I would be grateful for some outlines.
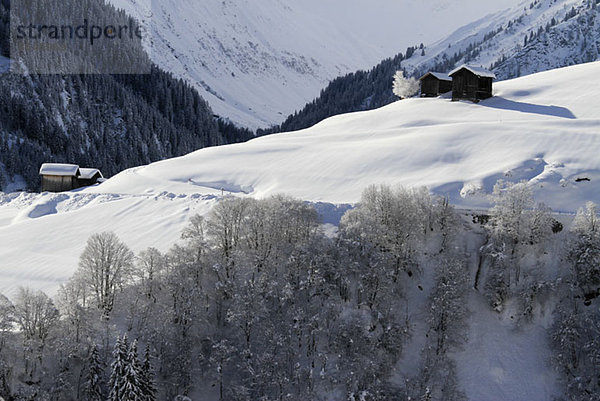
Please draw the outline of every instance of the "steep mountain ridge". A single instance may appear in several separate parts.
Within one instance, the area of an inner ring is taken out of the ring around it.
[[[417,78],[429,71],[447,72],[459,65],[466,63],[493,69],[500,80],[511,78],[555,68],[597,60],[600,46],[600,34],[598,26],[598,0],[526,0],[514,8],[496,13],[464,26],[444,39],[422,48],[409,47],[406,51],[382,62],[369,71],[359,71],[337,79],[321,92],[320,96],[306,105],[303,109],[287,118],[275,131],[286,131],[307,128],[326,118],[340,113],[373,109],[391,103],[396,99],[391,90],[393,73],[400,68]]]
[[[598,0],[533,0],[507,11],[501,12],[472,23],[460,29],[445,39],[426,47],[423,54],[417,53],[403,63],[403,68],[418,76],[430,69],[448,71],[458,64],[465,63],[484,66],[495,71],[499,80],[507,79],[555,68],[598,60],[600,36],[598,26]]]
[[[203,1],[185,0],[142,1],[138,0],[111,0],[114,5],[141,19],[147,20],[153,41],[150,55],[155,63],[195,86],[217,114],[249,128],[264,128],[281,122],[285,117],[311,100],[332,79],[356,70],[367,68],[411,45],[430,42],[464,24],[491,12],[512,6],[521,0],[500,0],[492,4],[474,0],[461,1],[437,0],[426,2],[410,0],[381,0],[374,6],[361,1],[329,1],[309,0],[298,2],[275,0],[253,1],[207,0]]]

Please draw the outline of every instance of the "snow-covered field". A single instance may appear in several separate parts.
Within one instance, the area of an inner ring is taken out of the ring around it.
[[[352,203],[358,201],[365,186],[375,183],[429,186],[435,193],[449,196],[455,204],[464,207],[487,207],[486,196],[497,179],[527,180],[535,191],[537,199],[562,212],[572,213],[589,199],[600,203],[600,110],[597,106],[600,87],[588,84],[600,77],[600,61],[543,73],[495,84],[495,97],[479,103],[453,102],[446,98],[403,100],[377,110],[334,117],[306,130],[264,137],[242,144],[204,149],[182,157],[127,170],[95,187],[59,194],[0,193],[0,293],[12,295],[20,284],[51,293],[77,269],[77,261],[88,237],[95,232],[113,230],[136,252],[150,246],[165,250],[174,243],[191,215],[208,213],[222,195],[262,197],[283,192],[308,201],[321,202],[320,209],[331,218],[340,211],[327,204]],[[550,399],[557,393],[556,377],[548,363],[550,352],[544,339],[551,315],[547,314],[519,329],[511,318],[510,306],[501,315],[491,311],[480,293],[472,289],[470,296],[469,335],[463,350],[453,355],[461,386],[471,400],[513,400],[542,401]],[[406,356],[418,361],[422,324],[415,319],[415,343],[407,347]],[[476,255],[477,241],[472,241],[471,254]]]
[[[600,201],[600,111],[597,106],[600,87],[588,85],[600,76],[600,61],[539,74],[495,84],[495,97],[479,103],[453,102],[444,98],[403,100],[377,110],[333,117],[307,130],[264,137],[242,144],[204,149],[182,157],[124,171],[98,186],[63,194],[7,194],[0,197],[0,293],[13,294],[18,285],[26,285],[53,293],[76,270],[78,258],[87,238],[96,231],[113,230],[136,251],[152,246],[166,250],[176,241],[188,218],[195,213],[206,213],[222,194],[262,197],[277,193],[286,193],[304,200],[337,204],[357,202],[363,189],[370,184],[383,183],[430,187],[436,193],[449,196],[455,204],[466,207],[486,207],[488,193],[497,179],[528,180],[536,192],[536,197],[557,211],[573,213],[588,200]]]
[[[374,183],[396,183],[408,186],[428,186],[436,193],[448,195],[454,203],[471,207],[481,205],[480,193],[489,193],[498,178],[530,181],[541,199],[557,211],[574,212],[585,200],[600,198],[596,181],[600,179],[600,114],[595,99],[600,93],[600,88],[588,85],[600,72],[600,63],[591,63],[497,83],[494,88],[495,97],[476,104],[469,102],[453,102],[447,98],[403,100],[377,110],[336,116],[306,130],[263,137],[241,144],[205,149],[180,157],[125,171],[99,187],[85,191],[136,194],[159,191],[190,194],[204,187],[261,197],[281,192],[306,200],[336,203],[357,202],[364,187]],[[586,178],[592,181],[576,181]]]
[[[493,2],[476,0],[432,0],[425,2],[410,0],[378,0],[375,7],[371,2],[352,0],[305,0],[296,2],[276,0],[201,0],[111,0],[112,4],[147,22],[152,39],[151,57],[155,63],[195,86],[217,114],[249,127],[262,128],[278,123],[313,99],[331,79],[357,70],[370,68],[383,59],[405,51],[407,47],[431,42],[447,35],[461,26],[490,13],[512,7],[529,0],[497,0]]]

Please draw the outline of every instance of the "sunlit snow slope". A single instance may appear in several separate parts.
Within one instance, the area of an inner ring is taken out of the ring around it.
[[[378,0],[374,2],[361,0],[309,0],[295,1],[273,0],[110,0],[113,4],[139,19],[147,21],[153,44],[150,54],[155,63],[195,86],[217,114],[252,128],[265,127],[278,123],[313,99],[330,80],[340,75],[371,67],[383,59],[404,51],[407,47],[437,40],[463,25],[490,13],[516,5],[524,0],[497,0],[493,2],[476,0],[431,0],[426,2],[414,0]]]
[[[203,186],[262,197],[281,191],[306,200],[340,203],[358,201],[362,190],[372,183],[395,183],[410,186],[427,186],[437,193],[449,195],[456,204],[475,205],[481,201],[477,194],[489,192],[497,179],[528,180],[545,203],[559,211],[574,211],[586,199],[600,199],[598,184],[600,178],[600,113],[596,100],[600,94],[600,86],[589,84],[600,77],[600,63],[596,62],[537,74],[495,84],[494,97],[476,104],[469,102],[454,102],[445,98],[419,98],[400,101],[377,110],[336,116],[306,130],[263,137],[246,143],[206,149],[184,156],[125,171],[90,192],[142,193],[151,187],[178,193],[193,193]]]
[[[0,293],[13,294],[18,285],[27,285],[53,293],[76,270],[78,257],[90,235],[97,231],[113,230],[137,252],[151,245],[165,251],[176,241],[187,219],[194,213],[206,213],[222,194],[261,197],[283,192],[305,200],[335,203],[357,202],[364,187],[376,183],[400,184],[408,186],[428,185],[435,193],[449,196],[454,203],[465,206],[485,206],[486,196],[497,179],[527,180],[536,191],[537,198],[558,211],[573,212],[587,200],[600,201],[600,110],[597,105],[600,87],[588,84],[600,77],[600,61],[548,72],[496,84],[494,97],[478,104],[451,101],[443,98],[403,100],[377,110],[334,117],[304,131],[262,137],[243,144],[204,149],[182,157],[124,171],[101,185],[76,192],[57,194],[0,194]]]

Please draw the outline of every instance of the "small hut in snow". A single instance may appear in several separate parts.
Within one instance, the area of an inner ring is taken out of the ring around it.
[[[102,181],[104,177],[100,171],[100,170],[93,168],[79,168],[80,174],[78,178],[78,183],[79,187],[90,186]]]
[[[45,163],[41,167],[39,173],[42,179],[42,191],[55,192],[61,192],[95,184],[100,181],[103,177],[101,173],[98,169],[88,168],[81,168],[77,165],[71,164]]]
[[[454,100],[465,99],[475,101],[475,102],[492,97],[492,81],[496,78],[495,74],[482,68],[474,67],[463,65],[450,72],[448,75],[452,78],[452,99]]]
[[[452,90],[452,78],[446,74],[437,72],[429,72],[420,78],[421,88],[421,97],[436,97],[440,95],[448,92]]]

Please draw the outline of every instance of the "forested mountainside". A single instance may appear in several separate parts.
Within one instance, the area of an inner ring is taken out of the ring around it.
[[[409,47],[406,51],[382,62],[369,71],[359,71],[334,80],[321,92],[320,96],[286,119],[281,125],[274,127],[269,131],[284,132],[306,128],[328,117],[342,113],[374,109],[390,103],[397,99],[392,92],[392,81],[394,72],[401,68],[409,75],[418,78],[429,70],[447,72],[464,63],[481,66],[492,69],[500,79],[508,79],[555,68],[598,60],[600,44],[600,28],[598,12],[599,0],[536,0],[532,2],[525,2],[515,8],[485,17],[460,29],[445,39],[431,45]]]
[[[410,0],[378,0],[376,5],[363,1],[329,0],[284,1],[280,0],[152,0],[109,0],[115,6],[125,9],[130,15],[144,17],[143,3],[153,3],[149,25],[153,41],[150,57],[158,65],[195,86],[203,98],[207,100],[216,114],[226,117],[237,124],[255,129],[281,123],[290,113],[302,107],[316,96],[333,79],[357,70],[369,68],[382,60],[415,43],[429,43],[447,35],[464,24],[490,13],[514,6],[523,0],[498,0],[491,2],[476,0],[429,0],[425,2]]]
[[[19,189],[9,185],[14,179],[33,191],[39,188],[38,168],[42,162],[69,162],[101,169],[105,176],[109,176],[129,167],[185,154],[203,147],[247,140],[253,136],[252,131],[237,128],[232,124],[215,119],[211,108],[190,85],[153,65],[150,75],[18,75],[5,72],[0,75],[0,190],[6,188]],[[1,58],[6,60],[9,56],[10,45],[8,40],[9,0],[2,0],[0,4],[0,40]],[[118,18],[124,14],[115,10],[113,6],[101,4],[108,17]]]
[[[11,300],[0,293],[0,397],[8,401],[97,400],[254,401],[258,400],[407,401],[599,400],[600,316],[598,306],[600,235],[596,206],[590,202],[567,227],[555,220],[543,204],[536,205],[528,184],[499,182],[494,189],[495,204],[485,225],[468,216],[461,216],[443,198],[431,197],[426,188],[410,190],[386,186],[371,186],[364,191],[359,205],[342,216],[338,236],[329,239],[319,228],[317,211],[303,200],[277,195],[260,200],[237,197],[222,198],[205,216],[195,215],[181,234],[182,240],[164,253],[152,247],[135,254],[112,231],[91,235],[80,257],[77,272],[62,285],[53,300],[43,292],[21,287]]]

